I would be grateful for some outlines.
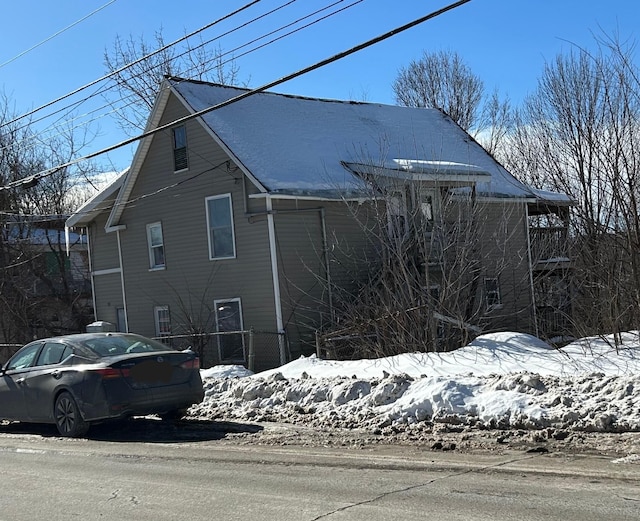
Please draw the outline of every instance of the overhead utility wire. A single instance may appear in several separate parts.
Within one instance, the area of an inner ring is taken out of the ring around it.
[[[73,160],[42,171],[22,179],[0,187],[0,191],[25,184],[29,185],[35,181],[53,174],[62,169],[115,150],[151,136],[155,134],[169,129],[174,126],[199,117],[213,111],[224,107],[313,71],[371,46],[423,23],[471,1],[472,0],[460,0],[381,35],[333,56],[259,87],[245,92],[218,104],[177,119],[171,122],[116,144]]]
[[[216,59],[231,55],[231,57],[219,63],[215,63],[211,68],[225,65],[237,59],[257,51],[282,39],[311,26],[352,7],[365,0],[356,0],[350,4],[302,26],[245,51],[238,55],[234,55],[235,52],[285,29],[335,6],[346,0],[337,0],[335,2],[262,35],[219,55]],[[109,102],[71,120],[71,121],[80,120],[85,116],[102,110],[111,106],[111,111],[99,115],[89,120],[74,125],[71,129],[80,128],[102,118],[115,113],[122,108],[135,104],[136,94],[131,94],[120,99],[119,101],[131,100],[118,108],[116,104]],[[84,98],[34,120],[18,128],[17,131],[34,123],[39,122],[69,109],[75,109],[91,98],[104,93],[115,86],[101,87],[88,96]],[[175,56],[180,58],[192,50],[208,44],[230,33],[240,29],[285,7],[293,2],[290,1],[225,33],[200,44]],[[47,131],[56,124],[53,123],[27,139],[31,141],[45,135]],[[195,66],[183,72],[188,73],[197,68]],[[137,77],[145,73],[133,74],[133,77]],[[50,137],[54,137],[61,134],[57,133]],[[159,66],[155,64],[152,68]],[[62,119],[58,118],[56,122]]]
[[[165,50],[170,47],[179,43],[217,24],[260,2],[262,0],[253,0],[242,7],[208,24],[203,27],[180,38],[171,43],[164,46],[141,58],[105,75],[47,103],[9,121],[0,125],[0,128],[10,125],[39,111],[74,95],[109,78],[146,59]]]
[[[80,19],[60,30],[38,43],[27,49],[21,52],[17,55],[10,59],[0,64],[0,68],[1,68],[9,64],[44,44],[87,19],[115,2],[117,0],[110,0],[110,1],[86,15]]]
[[[331,4],[318,10],[287,24],[269,32],[248,42],[226,51],[217,57],[217,59],[230,54],[233,56],[219,64],[224,65],[234,60],[261,49],[300,31],[308,28],[314,25],[348,9],[364,1],[365,0],[356,0],[349,4],[292,30],[239,54],[234,54],[235,52],[261,40],[267,37],[275,34],[304,20],[320,13],[344,1],[345,0],[339,0]],[[186,70],[188,72],[194,68]]]
[[[117,69],[104,76],[38,108],[26,114],[20,116],[6,123],[0,124],[0,128],[9,125],[52,105],[104,80],[121,73],[125,70],[184,40],[181,38]],[[260,20],[292,4],[298,0],[289,0],[289,1],[240,25],[205,42],[174,56],[178,58],[185,55],[192,51],[210,43]],[[29,122],[13,130],[20,130],[30,125],[44,120],[67,110],[76,108],[93,97],[113,89],[114,85],[100,87],[91,94],[77,101],[71,103],[39,118]],[[184,38],[188,38],[209,28],[216,23],[225,19],[224,17],[195,31]],[[339,0],[333,4],[318,11],[319,12],[346,0]],[[95,110],[98,110],[114,105],[109,103]],[[250,4],[241,9],[245,9],[260,0],[256,0]],[[312,15],[307,15],[293,23],[296,23]],[[141,72],[131,77],[135,78],[145,73]],[[232,16],[241,10],[237,10],[226,17]],[[161,65],[152,66],[152,69]],[[44,133],[45,129],[37,135]],[[223,65],[231,61],[227,60]],[[260,37],[265,37],[272,33]],[[223,56],[230,53],[226,52]]]
[[[144,56],[139,59],[127,64],[96,80],[91,83],[79,88],[60,99],[51,102],[40,108],[45,108],[63,99],[71,96],[112,76],[119,74],[125,70],[157,54],[162,51],[183,41],[185,39],[179,39],[172,43],[164,46]],[[296,2],[298,0],[289,0],[289,1],[240,25],[233,28],[209,40],[194,47],[189,47],[183,52],[175,55],[175,58],[179,58],[201,47],[248,26]],[[89,95],[79,100],[37,119],[32,122],[38,122],[71,108],[75,108],[94,97],[115,88],[115,84],[110,86],[101,87]],[[211,27],[214,24],[209,24],[186,36],[190,37]],[[132,79],[144,75],[145,71],[132,75]],[[15,121],[31,114],[27,114],[13,120]],[[236,11],[226,16],[231,16],[240,11]],[[158,64],[150,68],[153,69],[163,64]],[[213,23],[217,23],[225,18],[222,18]],[[224,52],[223,56],[229,54]],[[100,108],[108,106],[108,104]],[[345,0],[340,0],[338,3]]]

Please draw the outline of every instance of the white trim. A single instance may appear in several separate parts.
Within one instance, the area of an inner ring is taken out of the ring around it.
[[[127,168],[121,172],[104,188],[88,200],[66,220],[65,226],[69,228],[88,223],[93,220],[96,214],[109,208],[100,205],[108,198],[121,188],[128,172],[130,168]]]
[[[128,313],[126,297],[126,289],[124,277],[123,263],[123,259],[121,243],[120,234],[119,228],[116,232],[117,240],[118,252],[120,267],[121,288],[122,294],[122,303],[124,311],[124,319],[126,331],[124,332],[129,332]]]
[[[156,337],[162,337],[171,335],[171,316],[170,311],[168,305],[160,305],[158,306],[154,306],[153,311],[154,309],[154,321]],[[169,332],[164,332],[160,331],[160,327],[159,312],[166,311],[168,316],[169,328]]]
[[[97,321],[97,307],[94,274],[92,268],[93,268],[93,264],[91,248],[92,243],[90,240],[90,231],[88,226],[85,228],[87,245],[88,265],[91,286],[93,311],[94,321]]]
[[[126,230],[126,225],[115,225],[117,226],[113,226],[105,227],[105,232],[108,233],[117,232],[122,230],[122,231]]]
[[[149,271],[157,271],[166,269],[166,263],[164,247],[164,235],[161,221],[155,221],[157,222],[150,223],[146,225],[146,229],[149,263]],[[161,245],[152,245],[152,229],[157,227],[160,229]],[[155,248],[162,248],[162,256],[163,260],[162,264],[155,264]]]
[[[284,333],[281,298],[279,283],[279,277],[277,256],[274,218],[271,198],[267,196],[266,201],[267,218],[269,238],[269,245],[273,286],[275,311],[276,317],[276,325],[278,332]],[[286,363],[286,353],[283,336],[284,335],[280,334],[279,336],[280,364]]]
[[[278,200],[301,200],[312,201],[335,202],[358,202],[362,203],[380,198],[378,197],[361,196],[345,197],[338,195],[334,198],[326,197],[299,195],[279,193],[258,193],[256,194],[251,194],[247,197],[250,199],[264,199],[268,198]]]
[[[229,259],[236,259],[236,253],[235,222],[233,208],[233,202],[231,193],[227,193],[214,196],[205,197],[205,206],[207,230],[209,260],[214,261]],[[211,232],[209,208],[209,201],[226,198],[229,200],[230,223],[231,227],[232,242],[233,254],[229,256],[212,256],[213,251],[211,239]]]
[[[122,268],[108,268],[110,269],[106,269],[96,270],[95,272],[91,272],[93,276],[97,276],[113,274],[118,274],[122,272]]]

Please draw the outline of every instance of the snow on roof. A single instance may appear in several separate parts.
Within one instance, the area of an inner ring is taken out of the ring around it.
[[[120,189],[129,170],[129,167],[114,177],[105,187],[90,198],[67,219],[64,227],[71,228],[75,226],[80,226],[89,222],[94,218],[95,214],[105,209],[102,204],[107,199],[112,196]]]
[[[440,110],[355,102],[316,99],[262,92],[202,115],[203,121],[245,168],[271,193],[306,195],[334,193],[337,197],[366,189],[358,177],[343,167],[343,163],[386,165],[394,162],[396,168],[426,169],[441,168],[451,174],[460,173],[460,164],[467,174],[471,172],[485,174],[482,181],[478,181],[477,192],[485,196],[534,198],[533,192],[509,173],[473,139]],[[174,90],[194,112],[217,105],[247,91],[242,89],[174,78],[168,80]]]

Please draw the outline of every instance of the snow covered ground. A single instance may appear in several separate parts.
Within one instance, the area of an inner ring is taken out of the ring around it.
[[[382,359],[350,361],[321,360],[315,357],[301,358],[274,370],[253,374],[240,366],[219,366],[202,371],[206,392],[205,401],[191,410],[191,415],[200,417],[301,423],[318,427],[357,428],[376,433],[388,428],[405,429],[415,426],[443,424],[488,429],[511,429],[596,432],[640,432],[640,331],[623,335],[621,344],[616,347],[611,338],[590,338],[577,341],[561,349],[555,349],[535,337],[518,333],[500,333],[481,336],[468,345],[453,352],[405,354]]]

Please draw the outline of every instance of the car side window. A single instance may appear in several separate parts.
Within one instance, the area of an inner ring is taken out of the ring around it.
[[[36,366],[57,364],[66,358],[71,354],[71,348],[70,348],[64,344],[56,342],[46,342],[36,362]]]
[[[17,370],[26,368],[32,365],[39,350],[42,344],[38,343],[36,344],[28,345],[22,349],[11,359],[6,368],[8,370]]]

